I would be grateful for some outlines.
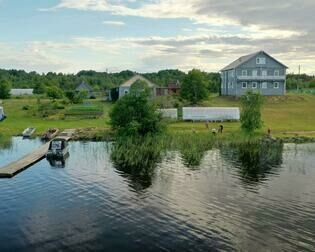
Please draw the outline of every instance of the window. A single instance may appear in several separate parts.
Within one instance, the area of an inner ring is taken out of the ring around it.
[[[268,84],[266,83],[268,82],[262,82],[262,89],[267,89]]]
[[[257,89],[257,82],[252,82],[252,87],[253,89]]]
[[[247,70],[242,70],[242,76],[247,76]]]
[[[262,70],[262,76],[267,76],[267,70]]]
[[[279,82],[274,82],[274,88],[277,89],[279,88]]]
[[[245,89],[247,88],[247,82],[242,82],[242,88]]]
[[[124,93],[127,94],[128,94],[128,90],[125,90]]]
[[[231,73],[231,77],[234,77],[234,70],[232,70]]]
[[[256,77],[258,72],[256,71],[258,70],[253,70],[252,72],[252,76],[255,76]]]
[[[279,70],[275,70],[274,72],[274,76],[279,76],[280,74]]]
[[[233,89],[233,81],[229,82],[229,83],[228,87]]]
[[[256,58],[256,64],[263,65],[261,64],[266,64],[266,58],[261,57],[257,57],[259,58]]]

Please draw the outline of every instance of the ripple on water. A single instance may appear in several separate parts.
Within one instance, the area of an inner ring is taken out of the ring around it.
[[[275,163],[256,163],[251,170],[247,162],[228,150],[213,149],[204,154],[199,164],[193,167],[187,167],[180,152],[170,152],[156,167],[150,183],[140,185],[136,177],[115,168],[111,162],[107,144],[101,143],[88,143],[72,142],[70,146],[70,155],[63,168],[52,168],[47,161],[43,160],[11,180],[0,180],[0,233],[0,251],[17,249],[66,250],[77,250],[154,251],[206,251],[210,250],[241,251],[257,250],[314,251],[315,245],[315,184],[314,154],[303,146],[285,146],[281,158],[275,157]]]

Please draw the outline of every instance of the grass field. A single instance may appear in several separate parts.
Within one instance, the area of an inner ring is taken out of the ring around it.
[[[0,134],[7,135],[19,135],[26,127],[36,127],[37,129],[36,134],[41,134],[49,128],[57,128],[61,129],[72,128],[90,128],[94,127],[99,128],[109,128],[108,123],[108,114],[112,104],[102,102],[98,100],[88,101],[92,104],[90,105],[82,107],[82,106],[65,105],[65,109],[58,110],[56,114],[46,117],[41,117],[34,114],[38,106],[37,103],[37,99],[31,98],[27,98],[25,99],[14,99],[4,100],[2,106],[4,107],[7,117],[6,121],[0,122]],[[63,115],[70,111],[70,112],[77,113],[77,116],[71,116],[69,119]],[[97,113],[97,118],[95,119],[88,118],[83,115],[87,115],[91,113],[94,115]],[[22,110],[26,106],[32,107],[30,110]],[[41,103],[49,103],[52,101],[46,100],[42,100]],[[101,116],[100,109],[103,111]]]
[[[58,110],[54,115],[46,117],[37,116],[35,112],[38,106],[36,98],[26,98],[24,99],[16,99],[4,100],[2,104],[8,117],[5,121],[0,122],[0,134],[8,136],[20,134],[26,127],[37,127],[37,135],[50,128],[55,127],[60,129],[71,128],[99,128],[100,130],[109,129],[109,119],[108,115],[112,105],[98,100],[89,101],[90,104],[86,106],[78,105],[80,106],[67,105],[62,109]],[[288,94],[287,96],[281,97],[270,97],[266,98],[263,110],[263,114],[264,128],[260,131],[265,133],[269,127],[273,134],[280,137],[300,135],[298,136],[308,136],[315,137],[315,96],[308,94]],[[205,123],[181,122],[169,123],[168,128],[170,132],[190,132],[194,131],[201,132],[206,132]],[[215,106],[219,107],[230,106],[240,106],[239,100],[227,97],[212,96],[201,105],[206,106]],[[224,123],[225,132],[230,133],[238,134],[240,126],[237,122],[226,123]],[[209,128],[218,127],[219,123],[212,123]],[[27,111],[22,108],[26,106],[33,108]],[[86,115],[92,115],[98,118],[86,118]],[[61,116],[68,113],[73,115],[71,117]],[[41,103],[49,103],[49,100],[42,100]]]

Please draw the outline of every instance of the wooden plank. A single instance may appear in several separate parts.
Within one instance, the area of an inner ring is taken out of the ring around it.
[[[0,178],[11,178],[15,176],[17,174],[31,166],[44,158],[48,150],[50,142],[49,142],[39,148],[33,152],[25,156],[19,160],[12,163],[2,168],[0,168]]]

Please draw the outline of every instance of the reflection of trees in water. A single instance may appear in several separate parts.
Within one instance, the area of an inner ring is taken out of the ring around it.
[[[175,148],[179,150],[180,151],[183,162],[185,165],[191,168],[198,168],[205,154],[205,152],[211,150],[214,144],[213,139],[209,137],[206,135],[200,135],[192,134],[194,135],[190,135],[182,136],[178,139],[175,140]]]
[[[114,144],[112,150],[111,154],[111,158],[116,169],[122,172],[122,175],[130,179],[131,185],[137,191],[145,189],[152,185],[153,175],[154,177],[154,171],[158,162],[161,161],[162,146],[157,138],[150,138],[134,139],[128,139],[120,140]]]
[[[261,140],[263,141],[254,142],[240,143],[240,144],[223,147],[222,151],[221,151],[224,157],[237,164],[242,180],[247,183],[256,183],[261,181],[265,179],[268,174],[270,174],[272,169],[282,164],[283,143],[277,141]]]
[[[12,139],[11,137],[7,138],[3,137],[0,136],[0,150],[3,149],[8,149],[12,148],[13,142],[12,143]]]

